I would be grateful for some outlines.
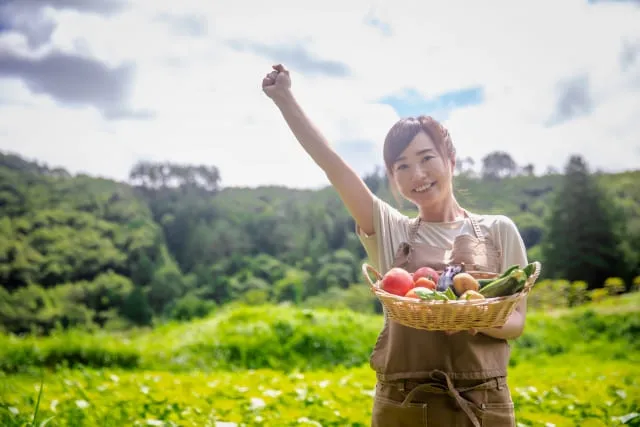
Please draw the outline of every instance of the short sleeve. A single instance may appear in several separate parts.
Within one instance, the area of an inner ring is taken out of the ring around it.
[[[373,201],[373,216],[374,232],[370,235],[366,235],[356,223],[356,233],[367,254],[369,261],[376,270],[382,274],[390,269],[396,249],[402,241],[406,240],[408,236],[409,218],[390,205],[386,202],[374,196]]]
[[[505,216],[500,216],[498,223],[499,238],[502,251],[502,271],[506,270],[509,267],[516,264],[522,267],[526,266],[528,263],[527,251],[524,242],[516,225],[511,219]]]

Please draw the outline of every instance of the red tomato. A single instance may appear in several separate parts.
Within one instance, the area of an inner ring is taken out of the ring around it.
[[[423,277],[431,280],[435,283],[437,284],[439,279],[439,275],[433,268],[429,267],[422,267],[420,268],[414,272],[413,277],[416,282],[419,278]]]
[[[424,277],[419,277],[415,282],[415,287],[422,287],[435,290],[436,288],[436,282],[428,278]]]
[[[410,273],[401,268],[392,268],[383,277],[381,286],[384,291],[397,295],[404,296],[412,288],[414,287],[413,279]]]
[[[415,292],[415,288],[413,288],[409,290],[404,296],[409,298],[420,299],[420,298]]]

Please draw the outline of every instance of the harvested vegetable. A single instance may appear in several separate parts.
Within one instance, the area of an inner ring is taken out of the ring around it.
[[[444,292],[453,285],[453,280],[455,275],[463,271],[463,265],[448,265],[440,276],[438,281],[436,290],[441,291],[439,292]]]
[[[468,273],[457,273],[453,278],[453,289],[457,295],[462,295],[465,291],[469,290],[478,291],[480,286],[477,280],[472,276]]]
[[[506,276],[498,278],[487,285],[481,288],[479,292],[486,297],[499,297],[512,295],[523,289],[527,279],[527,276],[523,269],[515,268]]]
[[[430,289],[426,288],[414,288],[415,294],[419,296],[423,300],[448,300],[450,299],[445,293]]]
[[[474,290],[466,290],[460,297],[461,300],[481,300],[486,298],[483,295],[478,292]]]

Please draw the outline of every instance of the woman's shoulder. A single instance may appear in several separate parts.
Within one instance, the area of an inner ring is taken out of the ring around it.
[[[509,216],[502,214],[485,214],[471,213],[469,214],[479,220],[479,223],[484,223],[488,225],[495,226],[499,226],[515,224],[513,220]]]
[[[476,216],[478,223],[483,230],[490,236],[490,240],[501,250],[502,256],[502,269],[506,269],[510,265],[517,264],[523,266],[527,264],[527,250],[521,235],[515,222],[509,216],[498,214],[487,214]]]
[[[409,216],[379,197],[374,195],[373,200],[374,233],[370,235],[365,235],[356,223],[356,231],[358,235],[369,240],[373,239],[378,243],[389,239],[393,240],[405,238],[413,220]]]
[[[517,226],[513,220],[510,217],[503,214],[480,214],[470,213],[470,215],[476,219],[480,227],[499,236],[503,236],[508,235],[514,232],[519,233]]]
[[[407,224],[413,220],[414,218],[392,205],[388,202],[382,199],[377,196],[374,196],[374,210],[382,217],[393,219],[394,222],[400,223]]]

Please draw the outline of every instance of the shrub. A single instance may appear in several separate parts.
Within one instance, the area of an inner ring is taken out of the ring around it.
[[[617,295],[625,292],[626,287],[623,279],[616,277],[607,278],[604,284],[604,288],[607,290],[609,295]]]
[[[170,306],[169,314],[172,319],[184,321],[207,316],[216,306],[215,302],[199,298],[195,293],[189,293],[178,300],[174,305]]]
[[[571,283],[571,284],[568,290],[567,300],[567,304],[569,307],[573,307],[581,305],[589,301],[589,297],[587,293],[588,285],[585,281],[578,281]]]
[[[283,370],[324,368],[338,365],[351,366],[362,364],[368,360],[371,350],[381,326],[381,319],[357,314],[349,311],[320,309],[314,310],[307,310],[288,307],[267,305],[258,307],[240,307],[222,314],[213,330],[195,340],[176,349],[174,354],[184,357],[204,359],[209,366],[225,369],[266,368]]]
[[[598,288],[590,291],[589,294],[591,301],[596,303],[600,302],[609,295],[608,290],[603,288]]]
[[[11,372],[24,371],[34,367],[47,367],[51,368],[80,366],[95,367],[119,367],[130,368],[138,366],[140,358],[138,351],[126,343],[105,334],[91,336],[81,332],[72,331],[62,333],[46,338],[0,336],[0,371]]]

